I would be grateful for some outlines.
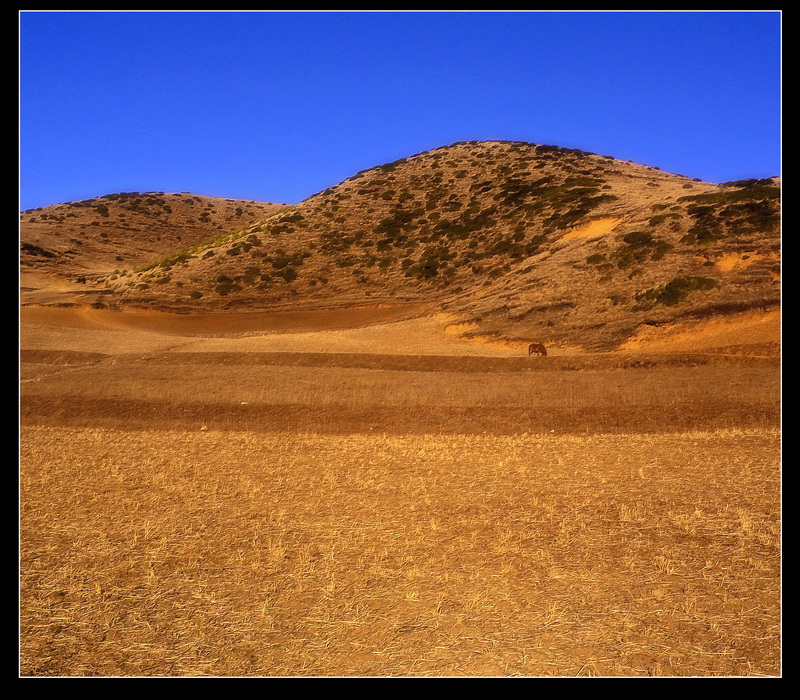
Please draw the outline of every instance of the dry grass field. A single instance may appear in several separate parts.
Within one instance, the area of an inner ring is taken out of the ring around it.
[[[20,593],[20,674],[24,676],[182,676],[357,677],[776,676],[781,674],[780,384],[777,317],[756,333],[752,315],[745,319],[750,347],[724,346],[710,327],[675,329],[680,348],[664,353],[665,337],[639,339],[629,351],[595,354],[555,346],[547,358],[529,357],[521,347],[457,335],[454,319],[416,307],[283,315],[207,317],[204,327],[186,317],[33,306],[21,308]]]

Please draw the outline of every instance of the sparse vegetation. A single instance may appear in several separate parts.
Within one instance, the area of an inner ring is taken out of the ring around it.
[[[163,213],[167,199],[176,217],[182,207],[203,218],[207,226],[226,224],[202,240],[186,240],[136,267],[140,274],[155,268],[169,272],[170,280],[143,290],[136,285],[125,287],[122,302],[144,302],[168,308],[186,297],[174,292],[195,278],[210,279],[224,269],[238,287],[225,289],[225,298],[208,293],[195,308],[213,309],[215,301],[225,306],[234,295],[238,306],[296,304],[299,289],[314,289],[315,303],[337,303],[342,293],[354,303],[397,297],[448,303],[447,295],[478,289],[485,318],[508,318],[488,310],[504,308],[497,295],[503,293],[524,306],[525,287],[532,276],[555,279],[585,266],[599,273],[579,283],[617,286],[640,280],[653,289],[667,285],[673,277],[691,277],[698,245],[706,256],[730,238],[749,242],[775,233],[780,191],[772,179],[711,185],[578,150],[516,142],[462,142],[366,170],[296,205],[273,208],[271,215],[248,220],[249,205],[231,201],[210,201],[190,195],[126,195],[92,202]],[[630,200],[629,222],[609,236],[590,238],[589,250],[561,246],[563,233],[624,212]],[[630,331],[623,318],[625,305],[603,319],[603,332],[610,338]],[[609,296],[609,289],[583,290],[584,298]],[[532,258],[550,261],[533,273]],[[613,291],[630,296],[636,291],[627,287]],[[575,321],[590,314],[571,313],[569,318]],[[675,304],[660,304],[677,310],[687,297]],[[557,318],[547,318],[547,326],[559,325]],[[651,200],[654,186],[659,190],[658,201]]]
[[[739,236],[775,232],[780,224],[780,188],[772,184],[771,180],[740,181],[734,188],[730,182],[718,192],[682,197],[677,201],[686,203],[686,210],[693,222],[682,242],[693,244],[709,244],[729,236]]]
[[[652,233],[645,231],[636,231],[625,234],[622,238],[622,245],[613,253],[612,257],[619,268],[629,268],[634,265],[643,263],[647,260],[657,261],[664,257],[667,252],[673,248],[672,244],[656,237]]]
[[[647,307],[656,304],[663,304],[669,306],[674,306],[685,300],[690,293],[695,291],[712,289],[719,284],[716,280],[705,277],[680,277],[671,280],[661,287],[648,289],[637,294],[636,298],[642,307]]]

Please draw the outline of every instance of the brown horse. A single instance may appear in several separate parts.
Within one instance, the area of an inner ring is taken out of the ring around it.
[[[528,355],[534,354],[534,353],[538,355],[547,356],[547,351],[544,344],[535,342],[529,345],[528,350]]]

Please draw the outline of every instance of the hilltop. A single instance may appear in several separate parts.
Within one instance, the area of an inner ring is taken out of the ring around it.
[[[775,309],[780,302],[780,181],[776,178],[715,184],[584,151],[519,142],[459,142],[365,170],[293,206],[238,202],[185,195],[138,195],[136,201],[151,214],[122,209],[129,196],[118,195],[22,214],[23,269],[28,261],[75,270],[78,262],[101,283],[106,306],[142,307],[182,313],[318,309],[422,303],[460,318],[459,332],[512,340],[529,338],[599,350],[615,348],[641,330],[689,318],[711,318],[756,309]],[[165,205],[173,210],[166,224]]]

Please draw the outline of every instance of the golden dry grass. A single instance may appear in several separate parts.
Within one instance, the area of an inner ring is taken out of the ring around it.
[[[668,435],[508,436],[254,434],[228,431],[139,431],[26,427],[22,431],[22,675],[105,676],[590,676],[776,675],[780,673],[778,433],[773,430],[694,432]]]
[[[78,313],[23,315],[21,367],[20,542],[20,673],[24,676],[771,676],[780,675],[780,380],[778,359],[721,355],[701,345],[681,354],[563,354],[541,359],[467,342],[446,332],[447,318],[346,325],[329,318],[325,329],[289,326],[263,331],[210,327],[203,336],[162,325],[149,326]],[[360,335],[364,342],[342,353],[336,344]]]

